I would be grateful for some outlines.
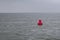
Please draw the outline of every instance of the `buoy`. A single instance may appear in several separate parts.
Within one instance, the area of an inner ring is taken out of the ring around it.
[[[41,19],[39,19],[37,23],[38,26],[42,26],[43,24],[43,23]]]

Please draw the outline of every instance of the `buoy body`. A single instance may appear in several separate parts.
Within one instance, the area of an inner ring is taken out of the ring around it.
[[[37,24],[38,26],[42,26],[43,24],[42,20],[38,20]]]

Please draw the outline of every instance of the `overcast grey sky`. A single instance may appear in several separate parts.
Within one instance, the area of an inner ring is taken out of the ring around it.
[[[42,13],[49,12],[55,12],[53,13],[58,12],[60,13],[60,0],[0,0],[0,13],[14,13],[27,12],[44,12]]]

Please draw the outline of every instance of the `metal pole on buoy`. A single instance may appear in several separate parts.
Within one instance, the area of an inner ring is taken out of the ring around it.
[[[37,25],[41,27],[43,24],[43,23],[41,19],[40,18],[37,22]]]

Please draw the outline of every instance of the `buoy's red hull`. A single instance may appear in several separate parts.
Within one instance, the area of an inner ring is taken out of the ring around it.
[[[40,24],[40,26],[44,24],[42,23],[38,23],[39,26]]]
[[[38,21],[37,25],[40,26],[44,25],[43,24],[42,20],[38,20]]]

